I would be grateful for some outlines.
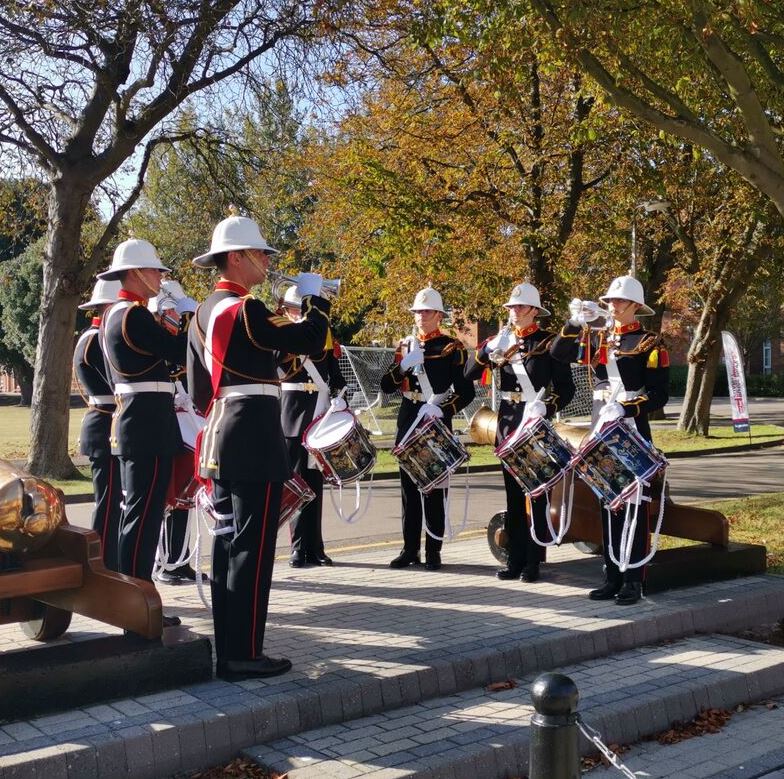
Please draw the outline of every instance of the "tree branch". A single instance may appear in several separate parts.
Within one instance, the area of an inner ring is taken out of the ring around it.
[[[8,108],[15,121],[37,154],[44,159],[52,169],[57,169],[61,161],[61,156],[27,120],[24,114],[11,95],[0,84],[0,99]]]

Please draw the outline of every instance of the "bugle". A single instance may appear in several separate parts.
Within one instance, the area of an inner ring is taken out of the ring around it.
[[[277,271],[271,271],[268,275],[272,290],[273,297],[276,299],[282,299],[287,288],[298,284],[298,276],[290,276]],[[322,283],[321,296],[328,298],[335,298],[339,295],[342,279],[323,279]]]

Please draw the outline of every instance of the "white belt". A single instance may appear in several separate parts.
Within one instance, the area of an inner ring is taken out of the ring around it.
[[[428,400],[423,393],[419,391],[403,391],[403,396],[411,401],[424,403]],[[432,401],[433,404],[437,404],[444,400],[449,395],[448,391],[443,393],[438,393],[434,394]]]
[[[218,398],[233,398],[249,396],[268,396],[280,398],[280,387],[276,384],[259,384],[228,385],[219,388],[218,394]]]
[[[622,391],[618,393],[617,398],[618,402],[627,401],[631,401],[645,394],[640,390],[638,391]],[[612,391],[609,387],[605,389],[595,389],[593,392],[593,399],[605,402],[610,398]]]
[[[526,400],[524,393],[521,391],[501,391],[500,396],[502,400],[513,403],[524,403]]]
[[[97,396],[88,396],[88,406],[107,405],[115,405],[115,397],[112,395],[101,395]]]
[[[319,390],[318,386],[313,382],[294,383],[290,382],[282,382],[280,385],[281,390],[286,391],[300,391],[310,393],[318,392]]]
[[[114,388],[115,395],[121,395],[141,393],[165,393],[171,395],[175,395],[175,389],[172,383],[168,381],[145,381],[147,382],[117,383]]]

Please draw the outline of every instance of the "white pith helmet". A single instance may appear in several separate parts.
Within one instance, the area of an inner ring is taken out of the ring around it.
[[[539,309],[538,316],[549,316],[552,312],[542,307],[539,293],[536,287],[529,283],[525,282],[514,287],[510,294],[509,300],[503,304],[507,309],[517,305],[530,306]]]
[[[655,312],[644,303],[644,291],[641,283],[635,278],[629,275],[625,275],[614,279],[610,284],[606,293],[600,297],[601,301],[606,302],[610,299],[621,299],[630,301],[639,304],[640,308],[636,311],[636,315],[645,316],[654,315]]]
[[[121,288],[121,282],[117,280],[110,280],[98,279],[93,288],[90,299],[86,302],[78,306],[79,309],[85,310],[112,303],[118,300],[118,296]]]
[[[238,251],[246,249],[259,249],[268,253],[275,253],[279,251],[270,246],[262,235],[256,222],[250,218],[238,216],[231,216],[218,223],[213,232],[209,252],[196,257],[193,261],[193,265],[202,268],[209,268],[214,266],[214,255],[230,251]]]
[[[110,268],[96,275],[98,279],[109,280],[118,279],[123,272],[134,269],[153,269],[165,272],[171,270],[163,265],[154,246],[150,242],[140,239],[129,239],[119,244],[115,250]]]
[[[409,309],[410,312],[429,310],[445,313],[442,298],[439,292],[429,286],[417,291],[412,305]]]
[[[295,308],[301,307],[302,299],[300,295],[298,294],[296,285],[292,285],[287,288],[283,298],[283,304],[290,307]]]

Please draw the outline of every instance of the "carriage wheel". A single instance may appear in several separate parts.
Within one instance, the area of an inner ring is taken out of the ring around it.
[[[488,545],[493,556],[501,563],[506,565],[508,557],[508,553],[506,547],[506,535],[504,527],[506,512],[502,511],[495,514],[490,520],[487,527],[487,537]]]
[[[26,637],[38,641],[49,641],[60,637],[66,632],[71,622],[72,612],[61,609],[41,603],[37,603],[37,615],[34,619],[20,623],[21,628]]]

